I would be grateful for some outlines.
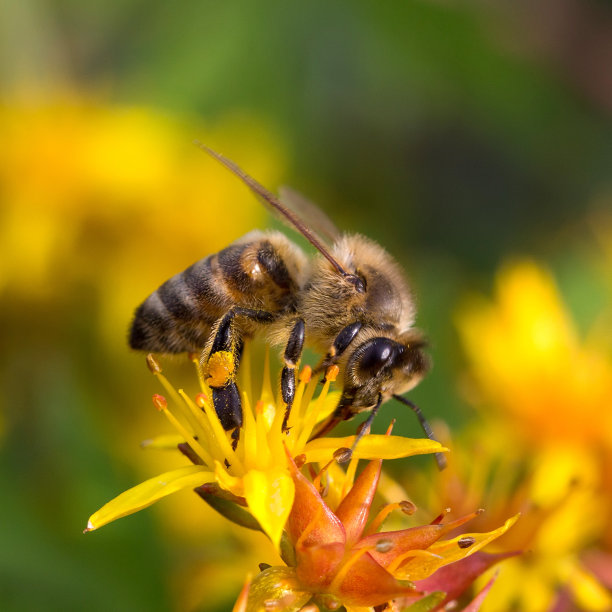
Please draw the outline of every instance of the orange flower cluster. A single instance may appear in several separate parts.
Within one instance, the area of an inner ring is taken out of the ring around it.
[[[447,540],[440,540],[474,517],[476,513],[446,524],[441,522],[443,514],[430,524],[396,531],[377,532],[388,509],[384,509],[368,524],[370,511],[381,473],[382,460],[374,460],[368,463],[334,512],[328,505],[316,485],[321,485],[321,473],[311,482],[298,468],[292,458],[288,456],[290,471],[296,487],[296,496],[286,527],[288,539],[295,552],[294,566],[289,568],[269,567],[255,578],[237,606],[237,610],[252,612],[263,610],[300,610],[308,601],[322,609],[338,610],[343,605],[348,611],[386,604],[390,606],[418,604],[420,610],[435,609],[458,598],[484,570],[509,555],[474,554],[509,528],[517,518],[509,519],[499,530],[485,534],[463,534]]]

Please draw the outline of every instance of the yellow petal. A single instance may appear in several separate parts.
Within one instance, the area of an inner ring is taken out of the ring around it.
[[[285,469],[275,469],[266,471],[250,470],[244,477],[244,494],[250,511],[258,521],[277,549],[280,543],[282,532],[292,507],[295,491],[293,482]]]
[[[582,567],[576,562],[569,561],[563,569],[566,576],[565,576],[575,600],[581,608],[590,612],[604,612],[612,609],[612,596],[592,574]]]
[[[364,437],[358,444],[353,453],[355,457],[362,459],[393,459],[422,454],[448,451],[448,449],[442,446],[439,442],[427,439],[412,439],[403,437],[371,434]],[[341,447],[351,448],[356,436],[349,436],[341,438],[318,438],[307,443],[303,451],[306,455],[308,462],[315,462],[326,463],[331,459],[334,451]]]
[[[106,504],[90,517],[85,531],[92,531],[110,522],[133,513],[150,505],[168,495],[185,488],[193,488],[214,480],[214,475],[200,466],[188,466],[158,475],[124,492]]]
[[[406,563],[393,573],[394,577],[398,579],[419,580],[426,578],[441,567],[464,558],[476,552],[506,532],[518,519],[520,515],[517,514],[509,519],[499,528],[491,532],[483,533],[463,534],[450,540],[439,541],[430,546],[427,550],[438,557],[424,557],[420,556]],[[460,546],[459,541],[465,538],[473,538],[473,543],[468,547],[464,548]]]
[[[220,487],[232,493],[237,496],[242,497],[244,496],[244,482],[242,477],[233,476],[228,472],[227,468],[218,461],[215,461],[215,478]]]
[[[141,447],[146,449],[167,450],[177,450],[178,445],[185,442],[185,440],[181,435],[175,434],[164,434],[166,435],[161,435],[145,440],[141,441]]]

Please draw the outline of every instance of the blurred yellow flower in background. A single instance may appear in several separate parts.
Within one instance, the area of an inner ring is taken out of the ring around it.
[[[451,454],[449,472],[441,475],[449,504],[458,512],[475,502],[489,509],[478,525],[486,527],[508,511],[523,513],[523,520],[500,542],[507,549],[524,550],[524,554],[504,563],[492,597],[487,599],[482,610],[536,612],[551,610],[556,604],[561,609],[600,611],[612,609],[612,596],[584,563],[585,551],[609,545],[612,492],[610,485],[612,418],[612,364],[609,347],[601,346],[598,338],[581,341],[550,274],[532,262],[527,261],[503,268],[498,277],[495,302],[473,297],[458,313],[458,331],[468,358],[470,378],[466,386],[468,396],[481,411],[479,422],[457,439],[458,452]]]
[[[0,155],[1,216],[0,221],[0,291],[40,300],[59,299],[76,284],[93,284],[102,303],[100,322],[102,337],[124,349],[123,329],[127,314],[153,288],[180,269],[217,250],[264,221],[264,212],[238,182],[218,171],[191,143],[196,136],[222,150],[231,143],[232,153],[265,182],[278,184],[281,168],[281,151],[266,129],[251,117],[231,116],[210,127],[144,107],[109,105],[87,96],[67,93],[46,99],[7,99],[0,112],[3,145]],[[228,214],[228,204],[236,207]]]
[[[20,463],[17,481],[29,481],[37,490],[52,477],[57,489],[77,490],[83,501],[105,489],[103,484],[82,479],[78,467],[84,455],[93,464],[103,447],[106,460],[112,462],[114,477],[135,471],[146,476],[161,470],[162,460],[154,452],[133,453],[134,446],[160,417],[143,406],[139,384],[132,384],[141,372],[142,359],[126,350],[127,327],[137,304],[167,278],[257,227],[265,227],[267,216],[245,187],[212,162],[191,143],[196,137],[222,151],[229,149],[265,183],[277,185],[284,170],[284,154],[270,127],[254,115],[234,113],[210,123],[144,106],[112,104],[103,95],[67,90],[46,94],[5,96],[0,109],[0,128],[4,140],[0,155],[0,296],[2,300],[3,352],[0,361],[9,400],[0,397],[0,433],[3,441],[24,439],[40,453],[41,461]],[[188,608],[200,601],[202,582],[224,586],[208,596],[211,602],[234,596],[237,585],[217,577],[228,574],[217,561],[235,550],[249,558],[251,533],[237,536],[230,524],[213,516],[202,522],[203,503],[193,500],[194,511],[186,510],[192,496],[170,501],[154,513],[160,540],[178,559],[165,576],[181,605]],[[53,531],[75,533],[71,515],[53,509],[64,498],[45,499],[37,492],[36,505],[54,517]],[[65,443],[73,429],[79,445]],[[81,423],[96,423],[96,427],[79,431]],[[166,457],[162,469],[171,469]]]
[[[96,423],[95,434],[75,428],[74,436],[101,446],[120,473],[128,465],[145,477],[181,467],[184,457],[143,452],[135,459],[133,448],[158,415],[142,406],[140,386],[131,382],[140,362],[125,350],[125,335],[134,307],[166,278],[265,222],[265,213],[239,181],[217,167],[191,144],[195,137],[221,151],[228,151],[266,185],[278,185],[283,172],[283,151],[266,126],[253,116],[231,115],[208,126],[145,107],[110,104],[95,96],[67,92],[45,98],[8,97],[0,110],[0,125],[4,138],[0,156],[0,293],[3,301],[5,381],[16,387],[31,374],[23,406],[0,397],[0,439],[27,439],[30,448],[42,449],[41,460],[24,463],[16,477],[31,482],[46,522],[57,499],[41,501],[39,491],[63,451],[75,453],[77,460],[65,459],[78,472],[80,447],[64,444],[69,430],[51,409],[65,411],[66,397]],[[475,297],[458,314],[458,328],[470,365],[469,397],[482,411],[474,430],[458,440],[448,471],[440,475],[445,499],[430,482],[420,490],[429,491],[436,507],[449,505],[457,517],[484,506],[488,511],[475,519],[475,530],[496,530],[510,515],[521,512],[524,517],[498,541],[500,550],[524,550],[526,554],[507,561],[482,610],[537,612],[563,605],[593,612],[610,609],[612,601],[600,571],[612,548],[612,379],[611,336],[593,331],[581,340],[550,275],[532,262],[523,262],[500,272],[495,301]],[[279,564],[274,547],[262,545],[260,536],[237,528],[204,509],[200,499],[187,491],[155,509],[156,529],[177,560],[166,573],[179,609],[193,609],[205,600],[221,606],[237,591],[247,566],[251,567],[263,557]],[[70,477],[53,471],[53,487],[72,492]],[[333,486],[325,502],[340,503]],[[601,553],[599,566],[591,563],[590,551]],[[60,440],[44,455],[52,434]],[[228,489],[245,485],[226,477]],[[94,486],[78,499],[98,493]],[[46,428],[57,422],[59,434]]]
[[[582,342],[564,306],[551,275],[530,261],[504,269],[498,276],[496,303],[475,298],[460,311],[458,318],[459,333],[469,361],[471,373],[482,396],[479,403],[511,420],[524,439],[535,440],[539,446],[546,443],[587,444],[602,448],[612,448],[612,360],[609,347],[598,346],[594,337],[590,343]]]

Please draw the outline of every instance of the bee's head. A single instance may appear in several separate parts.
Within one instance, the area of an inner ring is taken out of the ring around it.
[[[387,337],[372,337],[357,347],[348,360],[345,373],[344,388],[341,404],[350,405],[355,413],[373,406],[381,394],[385,399],[395,394],[402,394],[416,386],[422,379],[429,368],[429,360],[423,351],[425,343],[421,338],[413,335],[399,342]]]

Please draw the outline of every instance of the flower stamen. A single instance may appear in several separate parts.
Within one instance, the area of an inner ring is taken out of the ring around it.
[[[179,393],[184,402],[188,407],[196,422],[198,427],[204,435],[205,439],[210,439],[212,435],[212,430],[208,422],[204,417],[202,412],[189,396],[185,393],[183,389],[179,389]]]
[[[351,459],[345,474],[345,478],[342,490],[341,499],[344,499],[353,485],[358,462],[359,460],[354,453],[351,453]]]
[[[167,407],[167,402],[160,402],[158,399],[162,397],[156,394],[153,398],[153,402],[157,409],[159,410],[164,414],[171,424],[181,435],[194,452],[199,455],[206,465],[211,466],[215,463],[214,462],[212,457],[172,413]]]
[[[335,374],[336,375],[326,379],[322,390],[307,414],[304,422],[302,431],[297,441],[297,446],[303,448],[306,444],[318,420],[318,416],[324,404],[324,402],[329,390],[331,382],[335,381],[337,374],[338,366],[333,366],[329,369],[336,368]]]
[[[371,522],[364,532],[364,536],[370,535],[379,531],[389,514],[395,510],[402,509],[402,502],[397,502],[385,505],[378,513]]]
[[[188,356],[194,365],[196,370],[198,381],[200,386],[201,392],[205,394],[209,392],[209,388],[206,384],[202,368],[198,358],[196,354],[192,353]]]

